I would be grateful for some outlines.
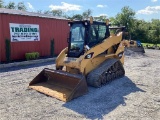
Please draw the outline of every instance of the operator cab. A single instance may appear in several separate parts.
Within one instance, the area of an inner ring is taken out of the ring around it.
[[[98,44],[100,43],[105,39],[110,36],[110,34],[108,24],[107,26],[105,22],[101,22],[93,21],[91,24],[91,22],[87,20],[85,21],[78,21],[70,22],[68,23],[70,27],[70,32],[68,42],[68,57],[74,57],[78,58],[80,56],[84,54],[84,46],[87,46],[89,48],[93,47]]]

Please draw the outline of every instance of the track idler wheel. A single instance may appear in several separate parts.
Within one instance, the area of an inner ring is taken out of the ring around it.
[[[116,78],[119,78],[121,75],[119,71],[118,71],[114,74],[116,74]]]
[[[96,81],[95,82],[94,84],[96,85],[94,86],[101,87],[101,84],[102,78],[100,78]]]
[[[112,72],[111,77],[113,81],[116,77],[116,74],[114,73],[113,74]]]
[[[101,77],[102,81],[101,79],[102,86],[104,83],[105,85],[107,81],[106,74],[105,72],[104,75],[103,73]]]
[[[107,73],[106,76],[106,82],[110,82],[112,78],[111,75],[112,74]]]

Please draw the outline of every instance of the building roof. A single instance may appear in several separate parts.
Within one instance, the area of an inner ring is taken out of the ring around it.
[[[8,9],[4,8],[0,8],[0,14],[11,14],[18,15],[31,16],[40,17],[44,18],[48,18],[59,19],[68,20],[68,19],[61,17],[56,17],[51,15],[38,13],[25,11],[20,10]]]

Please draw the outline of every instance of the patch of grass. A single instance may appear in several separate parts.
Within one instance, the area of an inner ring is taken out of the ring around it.
[[[150,46],[152,46],[156,44],[148,43],[142,43],[143,46],[149,45]],[[157,46],[160,46],[160,44],[157,44]]]

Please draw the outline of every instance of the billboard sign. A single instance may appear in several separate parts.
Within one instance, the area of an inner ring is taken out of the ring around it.
[[[21,24],[11,23],[9,24],[10,26],[10,30],[11,42],[27,41],[40,41],[39,25],[35,24]]]

